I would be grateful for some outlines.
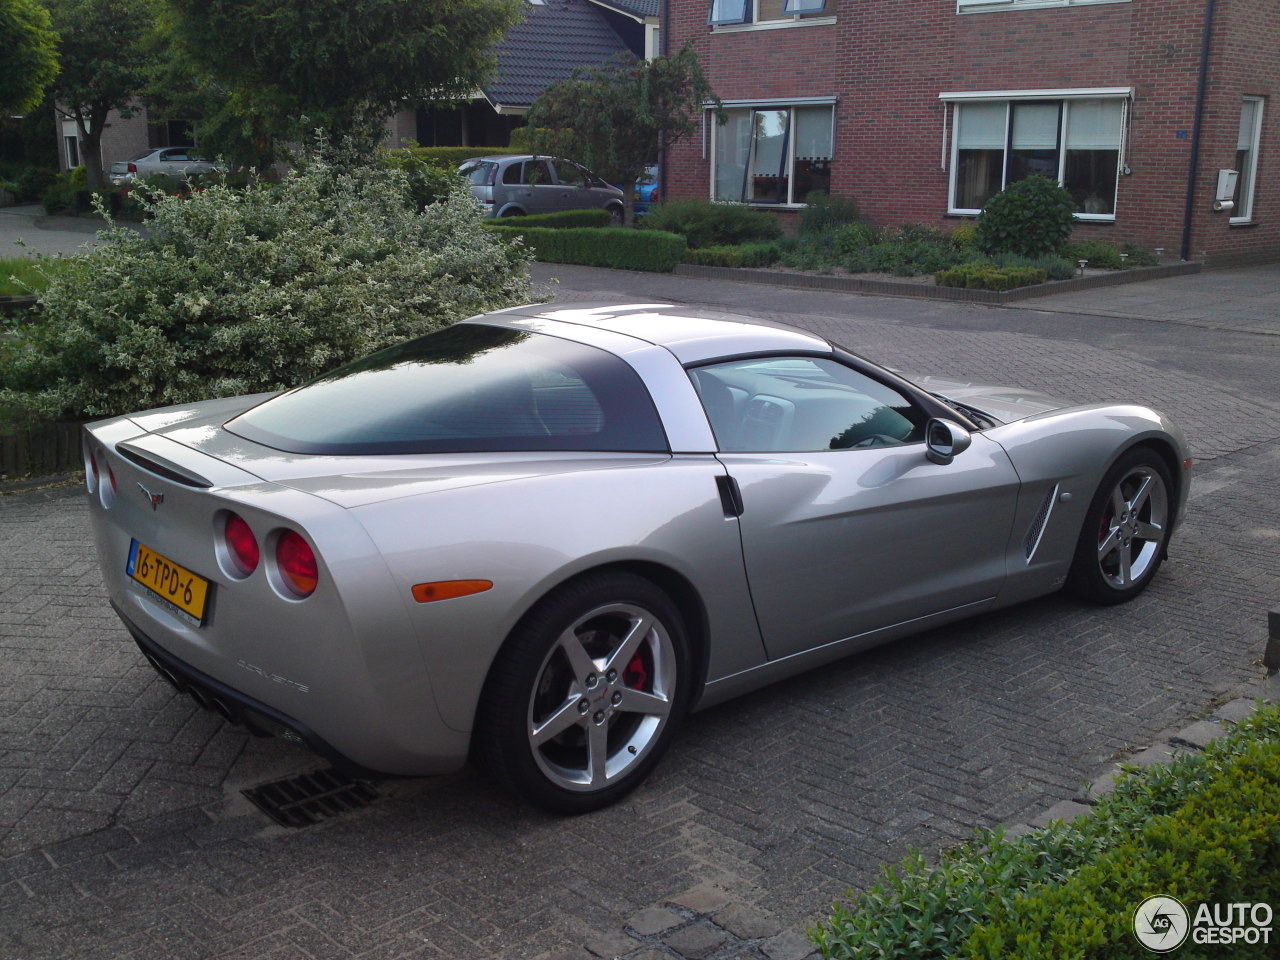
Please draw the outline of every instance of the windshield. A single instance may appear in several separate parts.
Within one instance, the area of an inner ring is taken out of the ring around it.
[[[494,183],[497,164],[489,161],[468,161],[459,167],[458,173],[473,186],[488,186]]]
[[[333,371],[304,386],[271,399],[226,423],[225,428],[234,434],[282,451],[311,454],[370,454],[523,451],[608,451],[667,452],[668,446],[658,414],[641,379],[627,363],[604,350],[546,335],[466,322],[395,346]]]

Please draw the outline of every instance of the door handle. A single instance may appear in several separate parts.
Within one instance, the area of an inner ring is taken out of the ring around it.
[[[739,517],[743,514],[744,510],[740,488],[736,480],[732,476],[722,475],[716,477],[716,483],[726,519]]]

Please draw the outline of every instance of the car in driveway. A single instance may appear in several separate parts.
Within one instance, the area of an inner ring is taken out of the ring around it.
[[[605,182],[581,165],[565,159],[530,155],[495,155],[469,159],[457,168],[488,217],[506,217],[541,214],[584,209],[604,209],[610,213],[615,224],[623,221],[623,191]]]
[[[134,180],[157,174],[165,174],[183,182],[192,174],[226,170],[225,164],[205,159],[193,146],[179,146],[155,149],[139,155],[128,161],[112,163],[109,175],[111,182],[117,186],[124,186]]]
[[[907,379],[806,331],[735,315],[645,303],[525,306],[486,314],[376,353],[286,393],[219,399],[96,421],[84,429],[86,488],[96,547],[110,600],[149,663],[180,690],[256,732],[294,739],[358,776],[453,772],[472,756],[500,782],[553,811],[582,812],[616,801],[650,773],[686,714],[877,644],[1068,587],[1087,600],[1108,604],[1132,599],[1154,578],[1187,502],[1191,460],[1184,436],[1164,414],[1135,403],[1070,405],[1033,391],[971,383],[961,377]]]

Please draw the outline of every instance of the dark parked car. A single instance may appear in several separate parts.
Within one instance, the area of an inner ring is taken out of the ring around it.
[[[623,216],[623,192],[605,182],[581,165],[565,159],[527,155],[496,155],[466,160],[459,168],[459,172],[469,183],[472,194],[484,207],[486,216],[499,217],[530,215],[572,210],[601,208],[609,211],[615,222],[621,223]]]

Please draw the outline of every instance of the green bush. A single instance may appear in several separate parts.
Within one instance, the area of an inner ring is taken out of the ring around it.
[[[43,191],[40,196],[40,201],[46,214],[52,215],[67,210],[74,210],[77,205],[77,198],[82,189],[74,185],[70,176],[66,174],[57,174],[55,178]]]
[[[965,221],[956,226],[951,232],[950,239],[952,246],[959,250],[969,252],[978,250],[978,233],[976,223],[972,221]]]
[[[978,244],[982,251],[989,254],[1010,253],[1033,257],[1057,252],[1070,235],[1075,225],[1074,214],[1075,205],[1070,193],[1051,178],[1034,174],[1016,182],[989,199],[977,220]]]
[[[1155,817],[1059,884],[1030,891],[996,908],[992,917],[973,931],[964,954],[968,960],[1017,960],[1047,957],[1069,957],[1143,960],[1151,954],[1132,937],[1133,910],[1145,897],[1158,893],[1175,897],[1185,904],[1228,902],[1270,902],[1280,899],[1280,743],[1253,743],[1240,755],[1227,760],[1207,786],[1172,814]],[[1222,953],[1238,958],[1272,958],[1274,945],[1241,943]]]
[[[386,166],[401,171],[408,179],[410,194],[417,209],[421,210],[430,204],[442,201],[452,194],[466,189],[466,185],[456,172],[455,165],[441,165],[430,162],[418,155],[417,151],[404,149],[381,152],[380,159]]]
[[[800,211],[798,227],[800,235],[809,235],[829,233],[847,225],[860,222],[863,218],[854,200],[840,195],[830,195],[822,191],[814,191],[807,196],[804,209]]]
[[[698,265],[732,267],[759,267],[768,266],[778,261],[780,254],[779,246],[775,243],[760,243],[732,246],[721,246],[686,250],[684,262]]]
[[[18,188],[16,192],[18,202],[22,203],[35,201],[41,199],[45,191],[58,181],[60,175],[55,169],[33,166],[25,166],[18,171],[17,175],[13,178]]]
[[[1132,960],[1149,956],[1129,932],[1133,910],[1148,894],[1163,893],[1194,901],[1273,901],[1280,897],[1280,830],[1280,706],[1266,708],[1199,753],[1159,766],[1128,770],[1088,817],[1069,824],[1058,823],[1010,842],[998,831],[979,830],[974,842],[944,853],[935,867],[913,853],[897,867],[884,868],[881,880],[848,904],[836,903],[827,921],[808,932],[825,957],[842,960],[949,960],[954,957],[1027,959]]]
[[[1017,266],[1003,267],[989,261],[971,261],[939,271],[936,276],[937,285],[943,286],[1001,291],[1047,282],[1049,274],[1046,270],[1030,266],[1022,267]]]
[[[490,221],[490,226],[511,227],[525,229],[535,227],[558,228],[591,227],[609,227],[612,223],[611,212],[601,209],[563,211],[554,213],[497,218]]]
[[[839,257],[844,258],[859,254],[868,248],[877,245],[882,239],[878,228],[868,223],[850,223],[832,230],[828,244]]]
[[[685,239],[681,235],[653,230],[637,230],[625,228],[571,228],[523,227],[522,221],[532,218],[516,218],[517,222],[511,225],[501,225],[491,220],[483,222],[493,234],[505,236],[519,236],[532,251],[536,259],[546,262],[565,263],[655,272],[670,272],[683,258],[686,247]]]
[[[1158,259],[1152,252],[1132,243],[1117,245],[1101,239],[1085,239],[1065,244],[1061,254],[1072,261],[1087,260],[1089,267],[1115,270],[1143,266],[1153,266],[1158,264]],[[1120,259],[1122,253],[1127,255],[1127,260]]]
[[[296,385],[338,365],[405,338],[433,330],[470,315],[528,301],[527,254],[503,233],[483,229],[471,198],[460,193],[420,211],[412,204],[408,179],[399,171],[314,158],[276,184],[238,191],[216,183],[183,199],[138,188],[152,215],[147,237],[120,226],[100,233],[98,248],[47,271],[49,283],[30,322],[22,326],[0,371],[0,403],[46,419],[88,417]]]
[[[1024,257],[1012,254],[1005,254],[994,258],[996,263],[1003,268],[1032,268],[1042,270],[1046,273],[1049,279],[1060,281],[1073,278],[1077,272],[1077,263],[1062,256],[1047,255],[1039,257]]]
[[[401,167],[411,161],[433,167],[453,170],[467,160],[479,157],[495,155],[512,155],[528,153],[528,150],[512,147],[463,146],[459,147],[424,147],[417,146],[384,151],[388,160]]]
[[[679,234],[685,237],[690,247],[699,248],[775,240],[782,236],[782,229],[776,217],[769,213],[755,210],[744,204],[685,198],[673,198],[651,207],[643,220],[642,229],[648,231],[663,231]]]

